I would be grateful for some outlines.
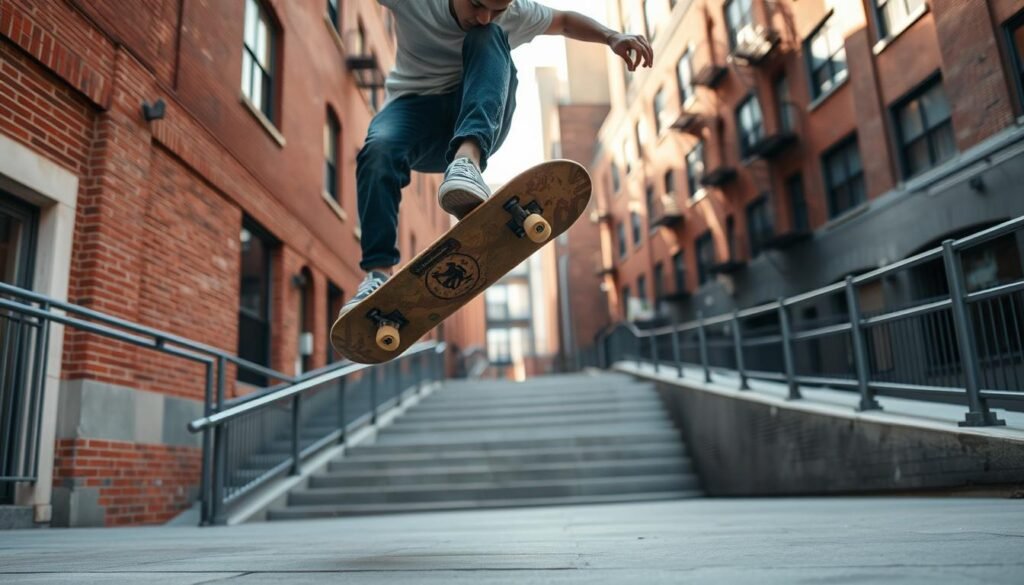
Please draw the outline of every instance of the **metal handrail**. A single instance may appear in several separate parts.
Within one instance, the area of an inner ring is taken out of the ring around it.
[[[947,240],[942,245],[882,268],[830,285],[774,302],[709,318],[697,312],[697,320],[644,330],[632,322],[622,322],[602,332],[597,339],[602,355],[609,356],[608,341],[621,330],[634,339],[633,355],[625,356],[640,362],[647,353],[657,372],[661,363],[658,344],[661,336],[670,335],[677,369],[682,376],[678,334],[698,331],[698,347],[706,381],[710,381],[711,370],[720,368],[710,364],[708,349],[720,350],[730,344],[728,340],[707,341],[707,328],[731,322],[734,354],[743,390],[748,378],[786,381],[789,385],[791,398],[800,398],[798,383],[819,383],[857,389],[861,395],[860,409],[880,409],[875,396],[881,393],[941,397],[966,396],[970,410],[961,425],[978,426],[1004,424],[988,409],[987,400],[1024,401],[1024,393],[986,388],[981,378],[977,336],[970,308],[981,303],[1009,297],[1024,290],[1024,280],[996,285],[985,290],[967,293],[959,252],[1024,229],[1024,215],[958,240]],[[953,329],[940,340],[947,347],[955,347],[956,355],[945,359],[956,359],[963,371],[964,385],[960,388],[920,384],[906,384],[871,379],[867,332],[879,327],[948,310],[952,315]],[[914,307],[891,310],[883,314],[867,316],[861,313],[856,292],[858,285],[937,260],[944,262],[950,293],[947,298],[924,302]],[[802,376],[795,371],[794,343],[841,335],[849,337],[853,354],[854,380],[826,376]],[[804,331],[791,331],[789,312],[792,306],[845,292],[847,302],[847,321]],[[775,344],[781,344],[784,372],[745,371],[743,365],[744,349]],[[778,313],[781,333],[744,339],[740,325],[743,319],[773,313]],[[1011,347],[1020,346],[1023,326],[1009,330],[1008,325],[1003,328],[1004,343]],[[1011,368],[1024,369],[1024,365],[1011,361]],[[615,360],[605,357],[604,366],[610,365]],[[647,343],[647,351],[642,351],[641,342]],[[1005,367],[1001,356],[997,367]],[[1004,381],[1010,375],[1003,370]],[[983,332],[986,323],[980,323]]]
[[[190,432],[195,433],[222,425],[243,415],[251,413],[279,401],[294,397],[324,384],[373,367],[373,365],[345,362],[312,372],[301,381],[270,392],[240,397],[236,403],[214,414],[196,419],[190,422],[187,427]],[[442,354],[446,347],[445,343],[424,342],[414,345],[401,356],[407,358],[431,351]]]
[[[154,338],[159,346],[165,347],[169,343],[217,358],[221,358],[245,370],[278,380],[295,383],[295,377],[249,361],[215,347],[204,344],[167,332],[135,323],[91,309],[59,300],[31,291],[0,282],[0,293],[22,298],[70,313],[84,316],[96,321],[127,331]],[[114,331],[109,329],[94,329],[93,325],[80,320],[61,322],[95,333],[108,336],[104,331]],[[130,338],[118,340],[134,343]],[[50,320],[58,320],[56,315]]]

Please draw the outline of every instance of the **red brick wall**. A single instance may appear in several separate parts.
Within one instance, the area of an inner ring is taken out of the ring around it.
[[[189,492],[201,470],[201,449],[160,445],[144,445],[118,441],[63,439],[57,442],[54,465],[54,485],[59,486],[77,482],[84,488],[98,490],[98,505],[105,508],[105,526],[117,526],[135,524],[154,524],[168,521],[190,506]]]
[[[933,0],[931,4],[935,17],[935,32],[941,39],[957,39],[953,42],[941,43],[943,84],[953,111],[953,121],[959,148],[965,150],[1012,124],[1014,120],[1012,100],[997,42],[998,35],[994,34],[992,16],[988,3],[969,3],[952,0]]]
[[[346,55],[324,21],[324,4],[273,0],[269,3],[283,31],[280,116],[274,121],[285,142],[280,145],[240,101],[241,2],[186,2],[167,0],[128,10],[114,0],[0,0],[0,132],[77,174],[79,185],[69,290],[69,301],[234,353],[238,342],[239,232],[243,216],[250,216],[282,242],[273,255],[272,367],[290,373],[295,362],[300,290],[291,285],[292,276],[304,271],[312,277],[310,322],[316,339],[312,368],[326,363],[328,280],[352,295],[361,277],[356,229],[355,159],[373,112],[344,65]],[[87,379],[196,400],[202,399],[205,375],[200,365],[70,329],[66,331],[62,374],[65,379]],[[438,179],[417,176],[404,194],[399,244],[404,262],[431,243],[450,223],[433,201]],[[337,113],[342,126],[339,172],[345,218],[338,217],[322,198],[323,130],[329,108]],[[344,39],[361,16],[368,34],[367,42],[388,70],[394,47],[384,31],[381,6],[371,0],[344,2]],[[108,507],[108,523],[147,523],[164,520],[171,511],[147,511],[150,495],[125,491]],[[446,337],[465,348],[483,341],[482,302],[452,318]],[[142,118],[141,104],[164,99],[166,117],[150,123]],[[61,455],[61,469],[77,468],[77,460],[91,458],[74,450]],[[146,488],[175,498],[179,488],[163,482]],[[132,472],[152,481],[162,477],[153,465]],[[186,485],[198,484],[198,467],[185,467]],[[159,445],[134,445],[140,457],[165,448]],[[228,371],[228,396],[235,394],[233,368]],[[117,478],[99,465],[96,479]]]
[[[869,200],[891,191],[901,180],[890,115],[893,104],[938,71],[951,104],[958,145],[961,152],[1014,124],[1014,109],[1005,60],[1000,53],[1003,23],[1022,9],[1019,0],[937,0],[928,3],[930,9],[892,39],[880,44],[872,16],[866,12],[871,0],[848,2],[754,0],[755,19],[764,24],[766,15],[782,39],[773,57],[754,69],[725,61],[728,48],[722,0],[699,3],[677,3],[675,10],[690,9],[681,18],[678,29],[655,40],[655,68],[637,73],[631,86],[623,88],[621,62],[612,65],[613,109],[600,134],[601,154],[593,169],[600,208],[612,214],[604,235],[605,255],[615,259],[616,276],[606,278],[611,318],[621,319],[620,293],[627,284],[635,296],[637,276],[647,274],[649,296],[653,293],[653,266],[661,261],[670,275],[671,254],[678,250],[685,252],[689,290],[698,288],[695,240],[710,229],[719,262],[728,256],[726,226],[729,216],[735,218],[737,259],[750,260],[745,208],[764,192],[771,192],[776,231],[789,228],[789,207],[783,195],[785,179],[798,171],[802,175],[811,228],[818,229],[831,221],[822,169],[822,155],[842,139],[856,132]],[[711,55],[729,71],[716,89],[697,88],[697,109],[718,119],[703,130],[707,170],[723,162],[739,171],[738,179],[723,188],[707,189],[705,197],[692,202],[685,186],[685,156],[698,138],[673,131],[644,144],[644,160],[634,162],[634,171],[627,176],[621,157],[623,139],[631,145],[637,120],[653,129],[652,98],[661,87],[668,88],[668,113],[679,113],[676,66],[685,48],[693,45],[697,69]],[[772,83],[782,72],[787,76],[799,143],[774,161],[742,161],[738,152],[735,115],[738,104],[752,91],[758,93],[767,130],[777,122]],[[833,7],[842,23],[849,77],[840,87],[816,102],[811,98],[803,43]],[[677,200],[685,219],[679,227],[648,234],[643,190],[651,183],[659,196],[664,171],[675,168],[678,176]],[[631,209],[641,213],[641,247],[633,247],[631,229],[626,229],[628,255],[620,260],[615,226],[620,222],[628,223]],[[622,174],[622,192],[609,192],[611,162],[615,160]],[[612,13],[627,0],[616,0]]]
[[[586,348],[592,345],[595,335],[608,324],[607,297],[596,284],[594,254],[600,251],[600,227],[591,221],[591,213],[598,207],[594,195],[582,218],[570,228],[568,247],[559,246],[560,255],[568,254],[569,260],[569,305],[572,316],[572,338],[578,348]],[[597,133],[608,114],[609,108],[605,105],[564,105],[559,107],[560,132],[563,157],[581,162],[589,168],[594,157]],[[599,178],[592,170],[591,176],[596,192]]]

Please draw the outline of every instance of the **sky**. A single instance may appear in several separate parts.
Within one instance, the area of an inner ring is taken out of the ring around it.
[[[533,41],[514,50],[513,57],[518,73],[517,107],[509,134],[501,148],[491,158],[484,176],[489,185],[498,186],[529,167],[543,161],[543,148],[541,140],[540,104],[535,72],[536,67],[553,66],[559,69],[559,77],[566,80],[564,38],[557,36],[540,36]],[[573,10],[584,14],[606,25],[606,0],[539,0],[542,4],[558,10]]]

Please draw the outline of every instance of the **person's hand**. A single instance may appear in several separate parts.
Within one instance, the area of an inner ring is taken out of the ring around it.
[[[608,44],[612,51],[626,62],[627,67],[630,72],[635,71],[641,64],[649,69],[652,65],[653,61],[653,51],[649,42],[646,38],[640,35],[618,33],[608,37]]]

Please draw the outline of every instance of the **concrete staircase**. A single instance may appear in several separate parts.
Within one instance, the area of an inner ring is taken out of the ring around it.
[[[290,493],[285,508],[269,511],[270,520],[426,511],[675,499],[700,495],[699,486],[679,435],[651,386],[616,374],[579,374],[530,379],[526,384],[501,381],[451,381],[380,433],[375,444],[354,447],[342,458],[331,462],[326,470],[311,477],[306,486]]]

